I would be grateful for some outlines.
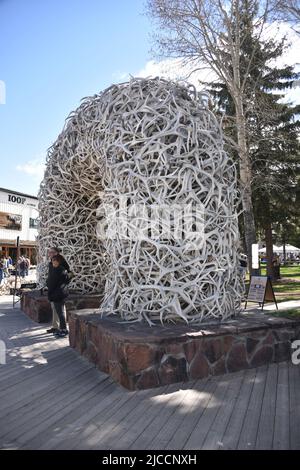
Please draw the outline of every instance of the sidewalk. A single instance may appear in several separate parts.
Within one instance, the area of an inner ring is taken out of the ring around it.
[[[248,302],[248,307],[242,311],[257,313],[262,312],[269,312],[274,311],[276,312],[276,304],[274,303],[265,303],[262,311],[262,309],[258,307],[253,307],[253,303],[249,301]],[[293,300],[289,301],[281,302],[277,303],[278,309],[278,311],[283,310],[293,309],[296,308],[300,308],[300,300]]]

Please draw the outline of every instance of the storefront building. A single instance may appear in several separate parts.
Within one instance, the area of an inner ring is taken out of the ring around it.
[[[7,257],[10,255],[15,263],[17,255],[17,238],[19,235],[20,245],[20,254],[29,257],[32,264],[36,264],[36,239],[37,235],[38,203],[38,198],[34,196],[17,192],[10,189],[0,188],[0,255]]]

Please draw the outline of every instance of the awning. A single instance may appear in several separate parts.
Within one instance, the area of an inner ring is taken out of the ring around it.
[[[5,246],[16,247],[16,240],[2,239],[0,239],[0,246]],[[20,247],[35,247],[37,246],[37,242],[35,241],[24,240],[20,240]]]

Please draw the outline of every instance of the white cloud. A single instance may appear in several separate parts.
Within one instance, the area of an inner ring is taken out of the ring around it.
[[[31,176],[32,176],[35,181],[41,181],[43,178],[44,173],[45,169],[45,164],[44,159],[40,158],[35,158],[37,159],[31,160],[29,161],[24,164],[20,164],[16,166],[17,171],[19,171]]]
[[[283,67],[287,65],[294,66],[296,72],[300,72],[300,58],[299,54],[300,46],[300,35],[295,32],[289,25],[288,23],[282,22],[276,22],[271,25],[268,29],[269,37],[273,37],[275,40],[279,40],[286,35],[287,41],[290,45],[283,55],[276,60],[276,65],[279,67]],[[300,84],[285,92],[285,97],[283,101],[287,101],[296,104],[300,104]]]
[[[153,60],[148,61],[143,68],[134,75],[140,77],[160,77],[172,80],[182,80],[187,81],[192,84],[198,89],[204,89],[203,85],[198,82],[214,81],[214,75],[211,70],[204,66],[193,72],[194,67],[191,65],[184,64],[182,59],[167,59],[162,61],[156,62]]]
[[[212,82],[216,80],[215,74],[207,68],[203,68],[191,74],[193,67],[184,65],[181,59],[168,59],[157,62],[153,60],[148,61],[143,68],[136,73],[135,76],[142,77],[161,77],[173,80],[186,80],[191,83],[199,90],[205,88],[199,82]],[[296,71],[300,71],[300,57],[299,53],[300,47],[300,35],[295,32],[286,22],[276,22],[266,28],[265,36],[269,38],[272,37],[277,40],[279,40],[286,35],[288,41],[291,45],[281,57],[275,63],[280,67],[287,65],[294,65]],[[296,103],[300,103],[300,85],[290,90],[286,91],[286,100]]]
[[[275,22],[266,27],[265,37],[274,39],[277,41],[282,39],[285,35],[287,39],[287,43],[290,43],[290,47],[285,51],[283,55],[276,60],[276,64],[280,67],[287,65],[300,65],[300,58],[299,54],[300,44],[300,35],[293,30],[288,23],[281,21],[283,22]]]

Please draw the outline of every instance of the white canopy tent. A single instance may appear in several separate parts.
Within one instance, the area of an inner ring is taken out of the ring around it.
[[[300,248],[298,248],[289,244],[286,244],[285,246],[285,250],[286,254],[292,253],[295,254],[300,254]],[[283,253],[284,251],[283,246],[279,246],[273,245],[273,252],[276,253]],[[263,248],[259,250],[259,253],[266,253],[266,248]]]

